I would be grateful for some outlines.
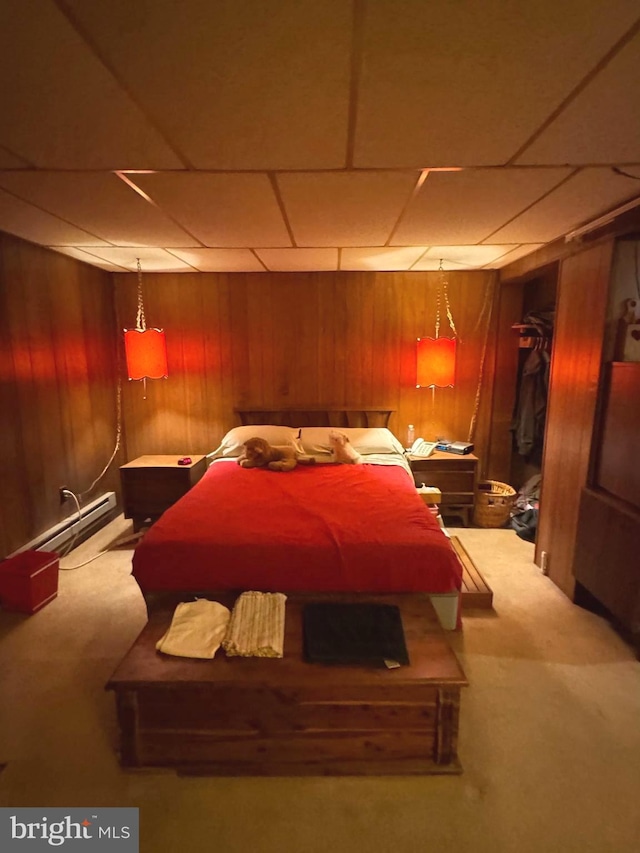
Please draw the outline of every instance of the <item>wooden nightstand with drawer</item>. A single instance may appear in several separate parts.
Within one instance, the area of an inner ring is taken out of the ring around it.
[[[120,471],[124,516],[133,520],[135,532],[148,520],[154,521],[201,479],[207,469],[207,458],[202,455],[191,456],[191,463],[186,465],[178,465],[179,456],[165,455],[146,455],[133,460],[120,467]]]
[[[423,484],[439,488],[441,492],[440,509],[443,516],[454,515],[462,518],[467,527],[473,516],[477,479],[478,458],[474,454],[459,455],[435,450],[428,458],[407,456],[417,487]]]

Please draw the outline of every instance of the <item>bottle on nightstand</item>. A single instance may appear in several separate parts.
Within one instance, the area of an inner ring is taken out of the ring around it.
[[[407,430],[407,437],[406,450],[410,450],[415,440],[415,429],[413,424],[409,424]]]

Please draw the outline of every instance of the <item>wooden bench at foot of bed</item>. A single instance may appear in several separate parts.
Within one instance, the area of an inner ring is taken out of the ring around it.
[[[151,612],[149,622],[108,683],[107,688],[115,691],[120,733],[120,758],[124,767],[170,767],[185,775],[355,775],[460,773],[457,744],[460,691],[468,683],[429,600],[422,594],[386,596],[325,595],[291,596],[286,603],[284,655],[283,659],[229,658],[220,649],[211,662],[159,655],[154,645],[170,624],[172,610]],[[303,659],[302,608],[307,601],[376,601],[400,606],[410,665],[394,669],[371,667],[310,664]]]

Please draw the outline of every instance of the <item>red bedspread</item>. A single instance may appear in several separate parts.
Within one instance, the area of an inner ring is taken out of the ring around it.
[[[360,465],[332,465],[298,466],[293,472],[279,473],[261,469],[244,469],[234,463],[215,463],[199,483],[153,525],[135,550],[132,571],[143,592],[166,590],[205,591],[249,589],[268,591],[405,592],[423,591],[435,593],[451,592],[461,587],[461,566],[435,519],[423,504],[405,470],[396,466]]]

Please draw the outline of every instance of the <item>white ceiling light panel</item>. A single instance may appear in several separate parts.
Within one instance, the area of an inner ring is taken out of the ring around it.
[[[352,173],[337,172],[315,173],[289,173],[278,175],[277,179],[286,211],[297,245],[303,247],[341,246],[346,247],[382,246],[386,243],[412,193],[419,176],[416,172],[381,172]]]

